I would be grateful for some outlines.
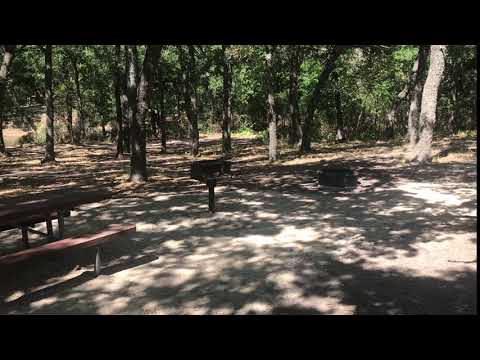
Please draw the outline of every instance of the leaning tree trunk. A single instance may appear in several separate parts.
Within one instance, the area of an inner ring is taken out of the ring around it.
[[[269,161],[272,162],[277,160],[277,117],[275,109],[275,98],[274,93],[275,89],[274,78],[273,59],[275,52],[275,46],[270,46],[272,47],[267,47],[266,60],[266,73],[267,97],[268,110],[267,113],[267,118],[269,134]]]
[[[147,45],[138,88],[137,103],[137,115],[132,124],[132,143],[131,166],[131,172],[130,176],[131,180],[139,182],[147,180],[146,153],[146,118],[149,112],[149,106],[153,82],[153,78],[160,53],[160,46],[156,45]],[[132,46],[132,51],[134,47],[134,57],[131,59],[137,61],[136,47]]]
[[[4,45],[4,54],[2,63],[0,67],[0,153],[7,155],[10,155],[6,150],[3,138],[3,107],[6,90],[6,84],[9,73],[13,60],[15,53],[16,45]]]
[[[121,46],[116,44],[115,53],[114,76],[114,89],[116,112],[116,121],[117,125],[116,138],[116,158],[121,157],[123,158],[124,150],[124,142],[123,123],[122,100],[121,102],[122,90],[121,71],[120,67],[121,57]]]
[[[300,122],[299,99],[299,81],[301,66],[301,48],[297,44],[289,47],[290,76],[289,97],[290,128],[288,140],[289,144],[297,147],[300,146],[300,141],[302,137],[302,131]]]
[[[229,57],[227,53],[228,45],[222,45],[223,61],[223,116],[222,137],[223,153],[228,156],[230,155],[232,150],[231,139],[231,107],[232,99],[231,95],[232,85],[232,65],[230,61]]]
[[[41,163],[55,161],[54,144],[54,114],[53,99],[52,76],[52,45],[46,45],[45,50],[45,99],[47,112],[46,123],[46,139],[45,156]]]
[[[300,147],[300,152],[302,153],[311,152],[311,128],[317,104],[320,100],[320,97],[325,86],[331,73],[335,67],[335,63],[338,57],[345,51],[345,47],[341,46],[335,46],[326,61],[324,68],[322,72],[319,76],[314,90],[312,95],[309,100],[307,108],[307,112],[304,123],[302,133],[302,139]]]
[[[419,119],[421,129],[420,138],[415,148],[415,159],[421,162],[429,161],[431,158],[431,146],[433,135],[433,131],[436,120],[436,115],[438,92],[445,65],[446,45],[432,45],[430,52],[430,64],[427,77],[425,83],[422,94],[420,121]]]
[[[410,104],[408,118],[408,140],[410,149],[413,149],[417,142],[418,138],[418,131],[417,133],[420,110],[422,95],[422,91],[424,83],[428,57],[429,47],[424,45],[419,47],[419,54],[414,66],[413,86],[410,97]]]
[[[192,58],[186,60],[186,55],[182,45],[178,46],[182,71],[182,81],[185,109],[189,123],[189,129],[191,140],[191,153],[194,157],[198,155],[199,147],[198,114],[196,100],[192,75],[193,69]]]

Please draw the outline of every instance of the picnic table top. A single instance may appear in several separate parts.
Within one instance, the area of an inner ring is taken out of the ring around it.
[[[0,224],[19,224],[27,218],[33,215],[46,215],[55,211],[71,209],[84,204],[96,202],[111,198],[113,194],[109,191],[95,190],[69,189],[61,191],[31,195],[2,200],[0,200]]]

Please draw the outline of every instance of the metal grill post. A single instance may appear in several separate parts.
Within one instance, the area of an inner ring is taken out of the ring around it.
[[[214,178],[208,178],[207,180],[207,184],[209,191],[209,209],[212,213],[215,212],[215,199],[214,188],[216,184],[216,179]]]

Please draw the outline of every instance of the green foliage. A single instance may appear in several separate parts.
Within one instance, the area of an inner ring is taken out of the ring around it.
[[[335,72],[338,76],[338,82],[328,81],[317,104],[311,136],[315,141],[330,140],[335,137],[336,125],[335,90],[339,91],[344,124],[349,130],[350,138],[363,139],[380,139],[387,125],[386,116],[391,110],[401,90],[407,85],[418,51],[418,46],[407,45],[391,46],[373,46],[349,47],[336,62]],[[115,47],[111,45],[59,45],[53,47],[54,108],[56,118],[65,117],[67,94],[71,99],[73,108],[78,111],[80,104],[78,95],[82,98],[84,119],[90,139],[102,139],[99,126],[110,124],[116,117],[113,83],[115,66]],[[240,135],[257,135],[266,142],[267,117],[267,105],[265,77],[266,65],[265,59],[266,49],[264,45],[232,45],[225,51],[233,70],[232,89],[233,133]],[[436,131],[454,133],[460,130],[467,131],[476,128],[473,111],[475,107],[477,70],[475,46],[451,45],[448,49],[445,72],[439,93]],[[45,111],[44,96],[44,56],[41,45],[24,46],[18,52],[13,63],[4,104],[6,118],[20,121],[31,118]],[[196,98],[199,109],[199,129],[203,132],[221,132],[223,101],[223,67],[221,45],[195,45]],[[150,107],[159,110],[161,89],[164,95],[164,111],[169,119],[167,127],[169,138],[188,136],[188,124],[185,118],[184,100],[182,92],[180,67],[177,46],[163,46],[159,65],[162,81],[154,83]],[[332,45],[300,45],[302,55],[299,83],[299,103],[301,119],[305,118],[307,106]],[[290,46],[281,45],[275,47],[274,70],[276,111],[287,124],[279,124],[278,132],[280,139],[288,135],[290,66],[289,59]],[[406,132],[407,97],[401,102],[399,117],[395,125],[395,136],[401,136]],[[68,140],[64,123],[56,120],[56,140],[60,142]],[[44,130],[39,128],[26,141],[44,142]],[[140,66],[145,54],[145,46],[138,46]],[[78,71],[79,94],[76,87],[74,65]],[[119,69],[125,72],[123,59]]]
[[[258,140],[260,140],[262,144],[267,145],[268,145],[269,141],[269,134],[268,129],[265,129],[261,131],[256,136]]]

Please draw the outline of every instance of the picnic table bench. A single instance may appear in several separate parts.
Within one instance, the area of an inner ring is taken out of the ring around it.
[[[79,191],[72,190],[67,193],[35,195],[25,199],[13,199],[0,204],[0,232],[17,228],[21,229],[23,242],[25,250],[6,255],[0,257],[0,266],[9,265],[41,255],[56,253],[69,249],[83,247],[97,246],[95,265],[95,273],[100,275],[101,259],[101,244],[118,238],[136,231],[135,225],[127,224],[117,224],[111,225],[97,233],[67,238],[64,238],[64,218],[70,215],[70,211],[81,205],[97,202],[111,198],[112,194],[104,191]],[[28,231],[47,237],[49,243],[31,248],[28,239]],[[46,222],[47,232],[46,234],[30,227],[40,222]],[[58,236],[54,236],[52,222],[55,218],[58,222]]]

